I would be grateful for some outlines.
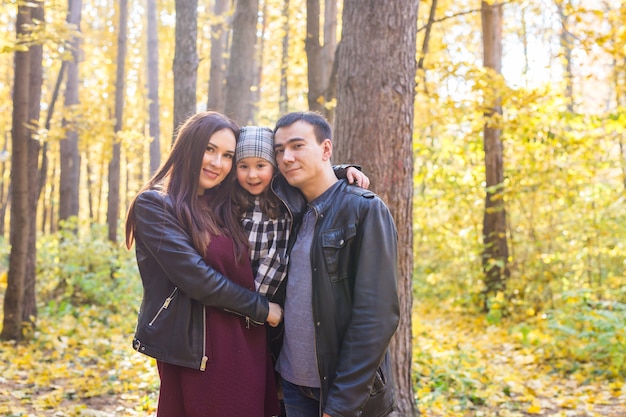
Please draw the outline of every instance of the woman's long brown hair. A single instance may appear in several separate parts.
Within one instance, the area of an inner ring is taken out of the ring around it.
[[[176,140],[168,157],[152,177],[139,191],[136,197],[131,201],[127,214],[125,229],[127,249],[133,245],[135,234],[134,206],[138,195],[149,189],[155,189],[170,196],[173,202],[175,215],[189,233],[195,247],[204,257],[211,235],[230,234],[234,241],[237,260],[248,250],[247,241],[238,218],[233,212],[230,196],[235,173],[234,166],[222,183],[213,189],[207,191],[209,204],[203,199],[198,198],[197,193],[203,156],[211,136],[218,131],[230,129],[238,141],[239,129],[235,122],[223,115],[215,112],[208,111],[195,114],[185,121],[179,128]]]

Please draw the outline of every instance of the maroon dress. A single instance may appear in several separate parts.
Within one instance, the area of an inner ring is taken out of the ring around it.
[[[161,382],[157,413],[157,417],[268,417],[280,414],[273,368],[269,353],[265,326],[247,325],[244,317],[207,306],[206,311],[207,354],[208,360],[205,372],[157,361]],[[211,239],[205,259],[208,264],[239,285],[254,290],[253,274],[248,256],[238,264],[235,260],[232,240],[226,236],[218,236]]]

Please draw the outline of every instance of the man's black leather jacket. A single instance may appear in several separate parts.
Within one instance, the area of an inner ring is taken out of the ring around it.
[[[374,193],[342,182],[325,193],[313,207],[317,217],[311,250],[311,262],[313,278],[313,313],[316,331],[315,338],[321,387],[321,410],[334,417],[376,417],[389,415],[394,403],[394,387],[388,345],[399,322],[399,305],[396,286],[397,272],[397,230],[387,207]],[[289,187],[284,178],[279,175],[272,184],[273,191],[285,202],[297,223],[307,204],[299,191]]]
[[[267,299],[259,293],[240,287],[205,263],[201,254],[194,248],[190,236],[175,216],[171,199],[155,190],[148,190],[138,196],[134,207],[136,256],[144,290],[133,346],[138,351],[162,361],[186,367],[204,370],[207,359],[205,341],[205,305],[219,308],[239,314],[258,324],[265,323],[270,308]]]

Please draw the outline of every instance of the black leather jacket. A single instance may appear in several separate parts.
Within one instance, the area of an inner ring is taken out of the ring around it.
[[[240,287],[205,263],[201,254],[194,248],[190,236],[174,215],[171,199],[155,190],[148,190],[139,195],[135,203],[134,215],[136,224],[135,233],[136,256],[144,290],[133,346],[138,351],[162,361],[182,366],[203,370],[206,362],[205,305],[224,309],[245,316],[247,320],[260,324],[265,323],[269,310],[268,300],[259,293]]]
[[[399,305],[396,286],[397,274],[397,230],[387,207],[373,192],[349,185],[342,181],[317,200],[314,207],[317,218],[311,252],[311,261],[313,277],[313,311],[316,332],[315,339],[321,387],[321,410],[334,417],[376,417],[388,415],[392,410],[394,402],[394,386],[388,346],[399,322]],[[289,187],[284,178],[279,175],[272,184],[272,188],[288,207],[297,225],[307,203],[299,192]]]

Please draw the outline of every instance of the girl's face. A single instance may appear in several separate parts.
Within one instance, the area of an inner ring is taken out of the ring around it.
[[[263,158],[253,157],[242,158],[236,165],[237,175],[237,179],[242,188],[243,188],[252,195],[259,195],[269,186],[274,174],[274,168],[272,164]]]
[[[210,189],[220,184],[231,170],[235,153],[236,141],[234,133],[229,129],[223,129],[216,132],[210,137],[209,142],[203,156],[202,164],[199,178],[198,195],[202,195],[207,189]]]

